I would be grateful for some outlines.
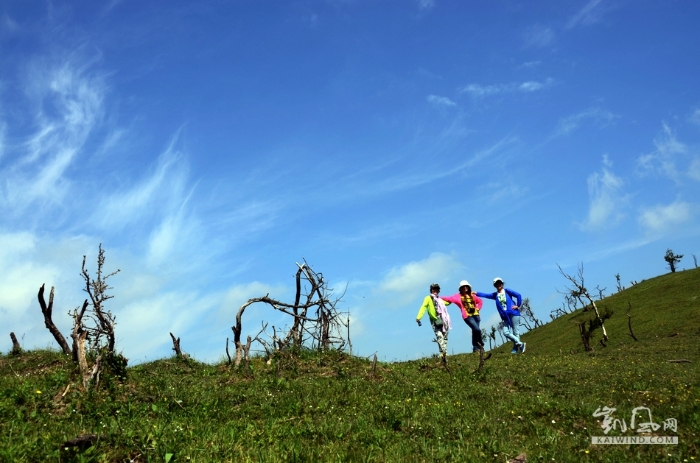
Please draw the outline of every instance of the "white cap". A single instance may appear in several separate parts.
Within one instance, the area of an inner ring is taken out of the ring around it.
[[[493,281],[494,286],[497,282],[499,282],[504,283],[502,279],[500,277],[496,277]]]
[[[471,286],[467,280],[462,280],[459,284],[458,289],[464,286],[468,286],[471,287]]]

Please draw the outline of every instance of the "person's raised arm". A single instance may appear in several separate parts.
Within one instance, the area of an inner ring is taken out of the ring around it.
[[[472,293],[475,294],[481,298],[485,298],[495,300],[496,298],[496,293],[489,293],[475,292],[477,293]]]

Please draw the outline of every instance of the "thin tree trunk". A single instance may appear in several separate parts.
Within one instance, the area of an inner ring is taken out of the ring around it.
[[[13,345],[13,347],[11,353],[13,355],[19,355],[21,352],[21,347],[13,331],[12,333],[11,331],[10,335]]]
[[[80,363],[79,347],[78,340],[82,333],[84,332],[82,324],[82,318],[88,306],[88,300],[86,299],[83,304],[80,313],[74,312],[74,322],[73,331],[71,335],[73,342],[72,356],[75,363]],[[83,357],[84,355],[84,345],[83,347]],[[87,334],[85,331],[85,337]]]
[[[251,346],[252,340],[250,334],[247,338],[247,342],[244,348],[244,353],[245,367],[246,373],[247,375],[250,371],[250,362],[249,351]]]
[[[175,346],[171,349],[174,350],[176,354],[176,357],[180,358],[183,357],[183,356],[180,345],[180,338],[175,338],[171,331],[170,333],[169,333],[171,337],[173,342],[173,346]]]
[[[44,318],[46,328],[49,330],[63,351],[67,355],[71,355],[72,352],[65,338],[52,321],[52,313],[54,297],[54,287],[51,288],[48,305],[45,303],[44,294],[45,285],[43,283],[38,293],[38,299]]]
[[[635,341],[639,341],[638,340],[634,333],[632,329],[631,318],[630,313],[629,313],[631,309],[631,303],[628,302],[628,309],[627,313],[628,321],[629,334]]]

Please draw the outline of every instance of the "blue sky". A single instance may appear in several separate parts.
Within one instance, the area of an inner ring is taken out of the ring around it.
[[[560,304],[565,282],[555,264],[573,273],[582,261],[588,284],[614,290],[618,271],[625,285],[666,272],[663,256],[668,247],[685,256],[679,267],[693,268],[692,254],[700,254],[700,70],[697,2],[604,0],[467,2],[442,0],[154,1],[114,0],[110,2],[9,0],[0,5],[0,269],[0,350],[10,350],[9,331],[14,331],[28,348],[55,345],[44,325],[35,295],[41,283],[56,287],[55,321],[67,335],[71,321],[65,313],[83,301],[80,267],[84,254],[93,268],[99,242],[107,251],[107,269],[122,269],[111,281],[114,297],[108,305],[117,317],[118,347],[134,362],[171,355],[170,331],[182,338],[182,348],[202,361],[220,360],[239,306],[249,298],[265,295],[291,301],[297,262],[305,259],[340,292],[348,286],[342,308],[350,311],[354,353],[401,361],[435,353],[428,326],[416,327],[415,316],[430,283],[439,282],[445,294],[455,292],[458,281],[468,279],[476,290],[487,291],[496,275],[529,299],[541,320]],[[244,319],[244,335],[257,331],[263,319],[280,328],[289,322],[268,308],[252,306]],[[467,329],[454,311],[455,329],[450,338],[450,352],[465,352],[470,344]],[[497,321],[490,300],[482,314],[484,328]]]

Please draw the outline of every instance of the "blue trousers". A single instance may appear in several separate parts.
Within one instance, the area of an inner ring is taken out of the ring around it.
[[[504,322],[503,331],[504,338],[505,337],[513,342],[513,350],[517,350],[517,346],[521,343],[519,336],[520,335],[519,330],[520,320],[521,316],[511,316],[510,319],[512,326],[508,326],[508,324]]]
[[[475,315],[464,319],[465,323],[471,328],[472,332],[472,342],[473,352],[478,352],[481,344],[483,344],[482,336],[480,328],[480,315]]]

